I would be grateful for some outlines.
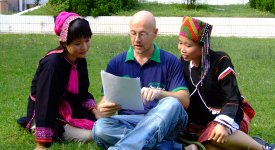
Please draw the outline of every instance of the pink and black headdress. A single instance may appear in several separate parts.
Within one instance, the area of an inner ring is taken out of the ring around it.
[[[75,20],[79,18],[84,18],[75,13],[71,12],[62,12],[56,17],[54,31],[57,36],[59,37],[59,41],[62,42],[67,42],[68,31],[70,23]]]

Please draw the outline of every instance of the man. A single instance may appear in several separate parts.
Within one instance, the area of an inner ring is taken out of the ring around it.
[[[147,11],[139,11],[130,19],[130,36],[132,45],[129,50],[114,57],[108,64],[106,71],[117,76],[132,77],[130,78],[140,77],[142,89],[141,93],[145,109],[140,111],[134,110],[129,110],[121,109],[119,105],[108,101],[103,97],[97,108],[101,114],[102,118],[97,121],[92,131],[93,137],[97,144],[105,148],[123,150],[160,149],[181,149],[182,146],[174,141],[180,128],[184,128],[187,122],[187,115],[184,109],[188,107],[189,103],[189,94],[182,72],[182,67],[178,59],[173,55],[161,49],[152,42],[157,36],[158,30],[156,27],[156,22],[153,14]],[[114,114],[118,111],[118,115]]]

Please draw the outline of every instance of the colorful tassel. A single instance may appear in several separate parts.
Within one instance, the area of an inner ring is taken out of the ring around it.
[[[74,94],[78,94],[79,93],[78,86],[78,73],[76,68],[76,64],[73,64],[71,68],[70,76],[69,79],[68,86],[67,90],[72,93]]]

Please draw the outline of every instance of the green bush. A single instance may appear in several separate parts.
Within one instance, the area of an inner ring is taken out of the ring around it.
[[[70,0],[49,0],[49,4],[56,10],[59,12],[64,11],[70,11],[71,7],[70,6]]]
[[[249,3],[250,7],[256,9],[256,0],[249,0]]]
[[[263,9],[267,11],[271,11],[275,8],[273,8],[274,2],[274,0],[264,0],[262,1],[263,5]]]
[[[90,16],[88,15],[95,16],[108,16],[122,10],[128,10],[132,9],[137,6],[138,2],[138,0],[49,0],[49,3],[58,11],[72,11],[77,13],[83,16]]]
[[[122,5],[122,9],[125,10],[130,10],[136,7],[137,7],[138,3],[138,0],[120,0],[120,1]]]
[[[138,2],[137,0],[95,0],[94,3],[94,7],[91,8],[91,13],[89,13],[93,16],[107,16],[117,12],[121,10],[128,10],[132,9],[137,6]]]
[[[262,10],[262,5],[261,0],[256,0],[256,8]]]
[[[270,12],[275,13],[275,0],[249,0],[249,4],[251,8],[257,9],[265,11],[269,11]]]
[[[196,5],[196,0],[187,0],[187,6],[190,8],[194,8]]]
[[[72,11],[82,15],[83,16],[89,16],[90,14],[90,8],[92,5],[92,1],[80,0],[71,0],[71,5]]]
[[[102,16],[106,15],[106,16],[110,15],[111,12],[109,12],[109,8],[110,2],[107,1],[109,0],[95,0],[93,4],[93,8],[92,6],[90,14],[92,16]]]

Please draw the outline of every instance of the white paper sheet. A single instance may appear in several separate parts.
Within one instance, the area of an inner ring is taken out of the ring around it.
[[[101,72],[101,76],[104,93],[105,98],[110,101],[114,102],[120,105],[123,109],[140,110],[144,110],[143,101],[142,103],[141,95],[141,91],[140,78],[131,78],[119,77],[106,72],[102,70]]]

